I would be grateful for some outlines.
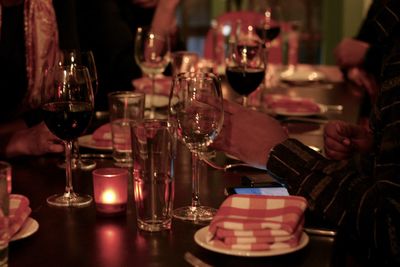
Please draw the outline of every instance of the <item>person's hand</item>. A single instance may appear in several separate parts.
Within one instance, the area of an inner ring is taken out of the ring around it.
[[[369,48],[369,44],[365,42],[350,38],[345,38],[337,45],[334,51],[334,55],[338,66],[343,68],[347,68],[359,66],[364,62],[365,54]]]
[[[341,160],[350,158],[353,154],[357,152],[362,153],[366,153],[372,150],[373,138],[371,132],[366,128],[361,126],[348,123],[341,121],[331,121],[325,126],[324,133],[324,148],[326,156],[332,159]]]
[[[265,114],[245,108],[242,106],[232,102],[224,101],[224,124],[221,132],[215,141],[212,145],[215,148],[226,152],[239,159],[256,167],[265,169],[269,152],[274,146],[288,138],[287,133],[276,120]]]
[[[13,134],[9,140],[6,148],[5,153],[7,157],[12,157],[26,155],[42,155],[48,153],[59,153],[64,151],[64,147],[60,139],[55,136],[51,133],[43,122],[36,126],[18,131]]]
[[[349,80],[353,82],[357,85],[361,87],[365,88],[373,102],[376,99],[378,90],[378,86],[374,76],[368,73],[364,70],[357,67],[353,67],[355,68],[350,68],[347,72],[347,76]]]

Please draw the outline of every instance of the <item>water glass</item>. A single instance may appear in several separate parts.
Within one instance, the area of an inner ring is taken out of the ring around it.
[[[8,219],[9,213],[9,197],[11,189],[11,166],[8,162],[0,161],[0,266],[7,266],[8,258],[8,252],[9,234],[8,229],[9,217]]]
[[[144,116],[145,102],[145,95],[142,93],[126,91],[119,91],[108,94],[109,104],[112,139],[113,156],[116,166],[124,167],[131,166],[132,162],[132,152],[130,138],[130,124],[142,120]]]
[[[193,72],[197,70],[197,65],[199,61],[199,56],[195,52],[183,51],[177,51],[172,54],[172,72],[173,76],[183,72]]]
[[[176,150],[176,143],[175,130],[169,126],[167,120],[154,120],[148,119],[140,123],[132,125],[132,142],[133,158],[134,195],[136,207],[137,223],[139,229],[152,232],[171,229],[171,224],[174,194],[174,165]]]

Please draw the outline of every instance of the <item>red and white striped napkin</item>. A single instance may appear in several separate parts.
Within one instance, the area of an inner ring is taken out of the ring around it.
[[[161,75],[161,76],[156,77],[155,82],[155,88],[154,93],[162,95],[169,96],[170,91],[172,83],[172,78],[170,77]],[[136,90],[147,94],[152,92],[152,80],[148,77],[142,77],[132,81],[133,85]]]
[[[229,249],[253,251],[258,250],[270,250],[296,247],[300,239],[302,233],[304,221],[304,212],[307,206],[305,198],[297,196],[274,196],[246,195],[236,194],[228,197],[222,204],[210,225],[206,238],[207,242],[215,246]]]
[[[20,230],[20,229],[27,219],[31,212],[31,208],[29,206],[29,199],[26,197],[22,195],[15,194],[11,194],[10,197],[10,201],[9,206],[10,204],[9,219],[9,236],[11,237]]]
[[[265,101],[269,110],[279,112],[279,111],[294,112],[301,113],[305,112],[310,113],[310,112],[317,113],[321,111],[320,106],[313,99],[307,98],[297,97],[293,97],[285,95],[277,94],[269,94],[265,97]]]
[[[106,147],[111,147],[112,145],[111,125],[112,124],[108,123],[101,126],[94,131],[92,135],[92,139],[95,143],[97,146]]]

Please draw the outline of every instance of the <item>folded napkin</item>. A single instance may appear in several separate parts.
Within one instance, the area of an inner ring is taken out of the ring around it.
[[[104,147],[111,147],[112,145],[111,126],[110,122],[101,126],[94,131],[92,135],[92,138],[94,142],[97,146]]]
[[[276,94],[270,94],[265,97],[265,101],[267,105],[268,109],[273,111],[284,110],[288,112],[313,112],[317,113],[321,111],[321,109],[319,105],[311,99],[298,97],[292,97],[284,95]]]
[[[228,197],[222,204],[210,225],[206,238],[207,242],[217,247],[228,249],[245,250],[249,251],[262,250],[269,250],[296,247],[300,239],[302,233],[304,221],[304,212],[307,206],[307,202],[303,197],[295,196],[269,196],[236,194]]]
[[[169,95],[172,83],[172,78],[170,77],[164,76],[160,76],[156,78],[155,83],[155,93],[168,96]],[[146,93],[151,93],[152,91],[152,80],[148,77],[141,77],[143,78],[136,79],[132,81],[134,88],[139,91]]]
[[[15,194],[11,194],[10,196],[9,227],[9,234],[11,238],[14,234],[18,232],[27,219],[31,212],[31,208],[29,206],[29,202],[28,198],[22,195]]]

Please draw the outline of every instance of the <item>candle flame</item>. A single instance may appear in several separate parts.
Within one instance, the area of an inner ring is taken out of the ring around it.
[[[115,203],[116,201],[116,195],[114,191],[110,189],[109,189],[105,191],[104,191],[102,195],[102,202],[105,203]]]

